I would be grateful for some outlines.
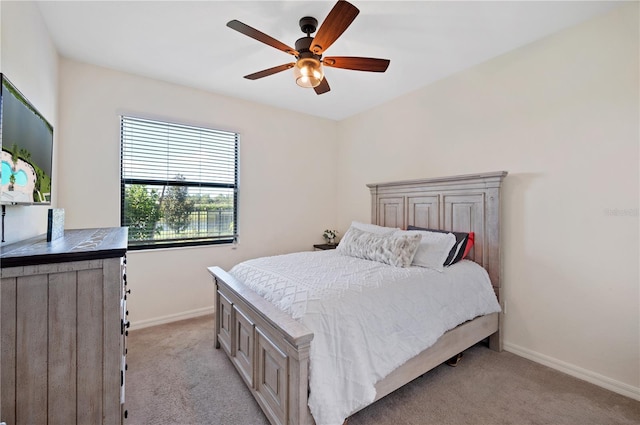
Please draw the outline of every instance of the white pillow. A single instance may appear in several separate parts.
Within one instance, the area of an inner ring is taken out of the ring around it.
[[[362,231],[378,234],[391,234],[399,230],[399,228],[395,228],[385,227],[373,224],[364,223],[355,221],[353,221],[350,227],[354,227]]]
[[[398,267],[409,267],[418,248],[422,236],[418,234],[406,235],[384,234],[383,235],[359,230],[357,227],[350,227],[340,242],[336,250],[341,254],[358,258],[375,261]]]
[[[394,235],[413,235],[420,234],[422,237],[419,245],[412,262],[411,265],[430,268],[441,272],[445,269],[443,265],[456,241],[455,235],[451,233],[447,233],[413,230],[404,231],[400,230],[394,233]]]

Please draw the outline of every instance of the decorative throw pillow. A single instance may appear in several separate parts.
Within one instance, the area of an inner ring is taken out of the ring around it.
[[[456,241],[454,245],[451,249],[443,265],[448,266],[454,264],[462,259],[467,255],[473,244],[473,237],[469,237],[473,232],[469,233],[461,232],[449,232],[444,230],[423,228],[414,226],[408,226],[406,230],[418,230],[441,233],[452,233],[455,237]]]
[[[341,240],[336,250],[344,255],[375,261],[398,267],[409,267],[418,248],[422,236],[418,234],[397,236],[394,234],[388,234],[382,235],[360,230],[356,227],[350,227]]]
[[[353,221],[350,227],[354,227],[362,231],[378,234],[391,234],[400,229],[396,228],[385,227],[373,224],[359,222],[357,221]]]
[[[467,257],[469,253],[475,242],[475,233],[473,232],[469,232],[468,235],[467,243],[463,254],[463,259]]]
[[[414,230],[401,231],[395,232],[395,235],[412,235],[417,234],[421,235],[421,240],[418,248],[412,262],[413,266],[427,267],[442,272],[444,263],[456,242],[454,234],[448,233]]]

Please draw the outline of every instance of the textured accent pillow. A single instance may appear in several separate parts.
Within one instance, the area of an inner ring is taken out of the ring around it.
[[[463,259],[468,253],[471,248],[471,245],[467,250],[467,245],[469,244],[470,236],[469,238],[470,233],[460,232],[451,232],[443,230],[423,228],[414,226],[408,226],[406,230],[420,230],[432,232],[443,233],[452,233],[455,237],[456,241],[454,245],[451,249],[444,263],[444,266],[449,266]]]
[[[400,229],[396,228],[385,227],[373,224],[359,222],[357,221],[353,221],[350,227],[354,227],[362,231],[378,234],[391,234]]]
[[[356,227],[350,227],[340,242],[336,250],[344,255],[375,261],[398,267],[409,267],[418,248],[422,236],[418,234],[411,235],[377,234],[360,230]]]
[[[444,263],[456,242],[455,236],[451,233],[434,232],[418,230],[412,230],[402,231],[395,232],[395,235],[412,235],[417,234],[421,235],[421,240],[418,248],[412,262],[413,266],[427,267],[442,272],[444,269]]]

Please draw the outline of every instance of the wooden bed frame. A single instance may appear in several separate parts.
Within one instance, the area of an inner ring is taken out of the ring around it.
[[[218,267],[209,267],[216,286],[216,316],[215,324],[216,348],[223,348],[258,402],[272,425],[313,425],[314,421],[307,405],[308,393],[309,350],[313,335],[311,331]],[[367,185],[371,191],[372,223],[390,227],[405,228],[409,225],[454,231],[475,232],[475,244],[468,257],[484,267],[488,272],[501,305],[500,230],[500,187],[507,172],[499,172]],[[408,361],[376,384],[376,401],[473,345],[489,337],[489,348],[500,351],[502,347],[502,314],[494,313],[471,320],[447,332],[432,346]]]

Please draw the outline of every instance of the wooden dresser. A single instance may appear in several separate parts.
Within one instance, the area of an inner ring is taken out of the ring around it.
[[[0,247],[0,421],[10,425],[33,424],[122,424],[126,413],[124,409],[124,384],[126,364],[126,336],[128,327],[126,301],[126,270],[127,228],[99,228],[95,229],[66,230],[62,238],[47,243],[45,235]]]

